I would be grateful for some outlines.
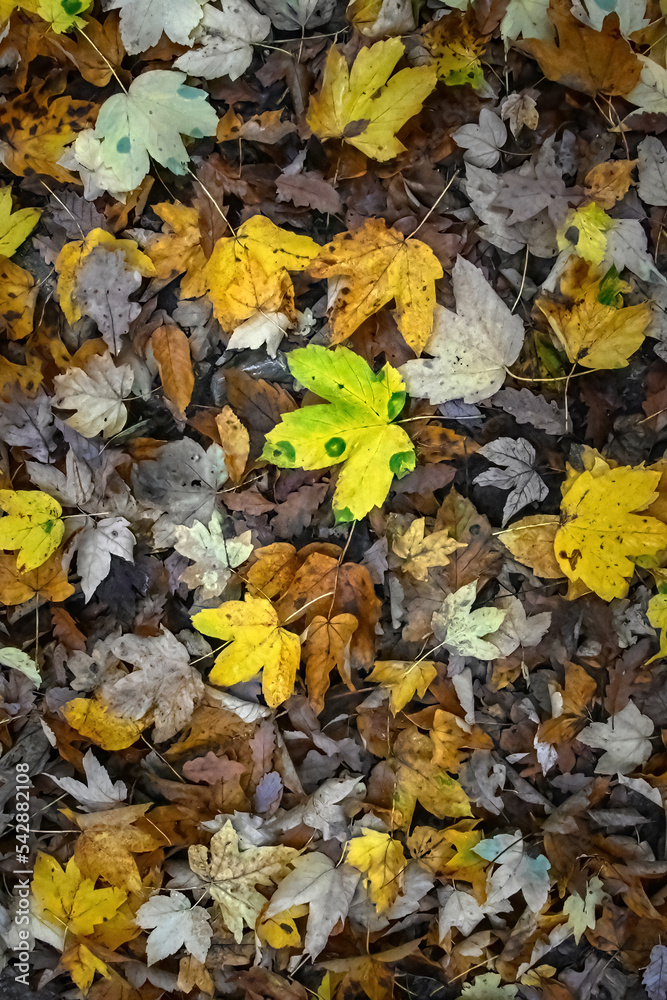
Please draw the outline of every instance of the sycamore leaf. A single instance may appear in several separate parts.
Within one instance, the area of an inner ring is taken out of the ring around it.
[[[129,634],[113,640],[109,645],[111,652],[120,659],[135,666],[135,671],[125,676],[117,677],[103,686],[103,694],[112,711],[122,718],[136,721],[145,718],[150,713],[155,725],[153,736],[158,743],[169,739],[182,729],[190,719],[194,710],[204,697],[204,685],[200,675],[190,664],[188,650],[163,626],[160,635],[145,637]]]
[[[32,275],[26,270],[18,266],[6,257],[0,256],[0,332],[5,333],[10,340],[19,340],[28,336],[33,331],[34,313],[38,290]]]
[[[508,984],[501,986],[501,976],[496,973],[487,973],[482,975],[475,976],[473,982],[464,984],[462,992],[456,1000],[515,1000],[518,990],[517,986]]]
[[[0,665],[6,666],[19,671],[31,680],[36,687],[40,686],[43,681],[36,662],[26,652],[14,647],[2,647],[0,650]]]
[[[45,493],[38,491],[26,491],[0,490],[0,509],[6,512],[6,516],[0,519],[0,548],[7,550],[18,550],[16,565],[19,571],[32,571],[45,563],[61,544],[64,533],[64,524],[61,519],[62,509],[59,503]]]
[[[325,66],[321,91],[310,100],[307,122],[319,139],[338,138],[354,146],[371,158],[383,161],[392,159],[406,148],[395,135],[407,121],[419,112],[425,99],[437,83],[437,73],[431,65],[404,69],[392,76],[392,72],[404,53],[404,43],[398,38],[390,38],[360,50],[350,70],[341,50],[335,46],[330,47]]]
[[[391,712],[394,716],[406,706],[415,696],[422,698],[437,675],[437,668],[434,662],[429,660],[418,660],[414,662],[394,660],[376,661],[372,673],[368,676],[368,680],[378,683],[389,690],[390,696],[389,704]]]
[[[330,351],[318,345],[290,352],[289,361],[291,373],[306,387],[328,401],[330,405],[306,406],[297,411],[283,414],[281,421],[267,436],[262,457],[282,468],[317,469],[340,463],[345,464],[338,478],[332,506],[339,523],[363,518],[373,507],[383,504],[395,475],[400,478],[416,466],[414,446],[403,428],[392,422],[402,410],[405,400],[403,381],[397,371],[388,364],[376,375],[360,356],[343,347]]]
[[[457,306],[457,314],[436,305],[433,332],[424,349],[433,358],[409,361],[400,368],[410,395],[428,397],[431,403],[438,404],[461,398],[468,404],[483,401],[501,388],[509,365],[515,362],[523,345],[524,331],[522,320],[512,313],[486,280],[481,270],[459,255],[453,271],[453,288]]]
[[[221,10],[208,3],[204,4],[203,15],[196,37],[198,45],[182,55],[174,63],[175,69],[184,71],[190,76],[200,77],[207,80],[214,80],[226,75],[232,80],[238,79],[250,65],[253,57],[253,43],[261,42],[269,35],[271,28],[270,18],[258,12],[247,0],[221,0]]]
[[[573,16],[570,0],[550,0],[549,17],[557,31],[557,40],[530,38],[521,44],[521,48],[528,52],[537,60],[544,75],[566,87],[590,94],[623,95],[631,92],[640,79],[641,64],[629,43],[620,33],[618,15],[613,13],[606,16],[600,30],[584,25]],[[607,3],[604,10],[611,9]]]
[[[258,312],[273,313],[293,311],[294,291],[288,272],[305,270],[321,248],[310,237],[298,235],[280,228],[264,216],[254,215],[240,226],[233,237],[223,237],[216,242],[213,252],[204,269],[204,275],[215,314],[223,329],[229,332]]]
[[[41,215],[41,210],[33,208],[25,208],[12,212],[12,187],[8,185],[0,189],[0,255],[10,258],[27,238],[37,224]]]
[[[87,361],[84,368],[70,368],[62,375],[57,375],[54,380],[55,391],[52,405],[75,412],[65,420],[73,429],[89,439],[101,433],[104,438],[114,437],[126,425],[127,409],[123,401],[131,392],[135,374],[130,365],[115,365],[109,352],[102,355],[95,355]]]
[[[30,10],[49,23],[53,31],[57,33],[67,32],[73,28],[84,28],[86,21],[80,15],[89,9],[92,5],[93,0],[46,0],[21,0],[15,5],[22,9]]]
[[[544,855],[540,854],[533,858],[526,853],[521,832],[517,830],[514,834],[501,834],[483,841],[473,848],[474,852],[482,858],[495,863],[495,868],[489,875],[487,885],[487,905],[502,899],[508,899],[517,892],[522,893],[529,908],[535,913],[539,912],[547,899],[550,885],[549,875],[550,863]]]
[[[596,923],[595,908],[608,898],[604,890],[602,881],[594,875],[587,883],[584,898],[580,896],[578,892],[573,892],[568,896],[563,905],[563,911],[568,917],[568,927],[574,935],[576,944],[578,944],[582,936],[587,929],[593,929]]]
[[[548,15],[549,5],[549,0],[509,0],[507,7],[500,24],[501,35],[506,45],[521,35],[525,38],[549,41],[553,38],[554,30]]]
[[[498,437],[480,449],[479,454],[502,469],[493,468],[479,474],[474,481],[477,486],[491,486],[501,490],[510,490],[505,501],[502,518],[503,526],[519,510],[529,504],[538,502],[548,495],[548,488],[534,467],[536,456],[535,448],[524,438],[515,439],[504,437]]]
[[[501,119],[488,108],[484,107],[480,110],[479,124],[466,124],[455,131],[452,136],[457,145],[465,150],[464,161],[478,167],[489,168],[495,166],[500,159],[501,149],[507,141],[507,130]]]
[[[625,596],[635,569],[634,560],[641,556],[652,555],[667,547],[667,525],[653,517],[635,513],[646,509],[656,499],[660,473],[641,468],[621,467],[613,469],[606,466],[596,475],[587,470],[564,484],[560,525],[554,537],[554,551],[561,570],[570,580],[579,581],[606,601]]]
[[[100,519],[94,522],[90,518],[88,524],[77,535],[77,569],[81,577],[81,584],[85,600],[89,601],[98,587],[108,577],[111,567],[111,557],[115,556],[132,563],[135,539],[129,527],[129,522],[124,517],[111,517]]]
[[[356,836],[348,841],[344,860],[363,874],[365,885],[368,889],[371,900],[375,903],[378,914],[382,914],[391,907],[401,892],[404,884],[404,874],[407,864],[402,845],[389,834],[370,829],[360,829],[361,836]]]
[[[215,134],[218,119],[214,109],[207,103],[204,91],[185,85],[186,74],[171,70],[150,70],[135,78],[126,93],[116,94],[107,99],[100,109],[91,138],[98,151],[101,166],[113,174],[118,191],[134,191],[149,171],[151,157],[175,174],[183,174],[187,171],[188,154],[180,135],[200,138]],[[74,147],[75,157],[78,151],[79,137]]]
[[[400,570],[420,581],[428,581],[428,572],[431,567],[446,566],[449,562],[449,556],[458,549],[465,548],[464,544],[451,537],[447,529],[434,531],[426,535],[426,518],[416,518],[403,533],[392,540],[392,552],[404,561]]]
[[[51,779],[61,788],[72,796],[90,812],[95,812],[111,808],[125,801],[127,797],[127,787],[123,781],[112,782],[107,771],[89,749],[84,756],[82,761],[87,783],[68,777],[61,778],[51,775]]]
[[[314,960],[325,947],[331,933],[339,920],[345,920],[360,877],[358,872],[346,864],[335,865],[325,854],[314,852],[295,858],[293,870],[288,873],[275,891],[264,917],[271,917],[299,905],[307,903],[310,909],[303,951]]]
[[[66,569],[63,564],[63,553],[56,551],[43,563],[33,570],[22,573],[17,567],[15,556],[8,553],[0,555],[0,602],[9,605],[22,604],[37,596],[53,602],[63,602],[74,593],[74,587],[68,582]]]
[[[349,653],[350,641],[359,624],[358,618],[351,614],[339,614],[329,619],[322,616],[315,616],[309,624],[303,647],[305,662],[306,684],[310,703],[318,715],[324,708],[324,697],[330,685],[330,673],[336,668],[342,677],[349,679]]]
[[[76,698],[66,703],[61,710],[68,724],[81,735],[105,750],[114,751],[127,748],[135,742],[143,730],[150,724],[149,720],[135,720],[122,718],[111,711],[109,706],[102,698]]]
[[[136,55],[156,45],[164,32],[171,41],[187,46],[191,44],[191,36],[202,17],[202,10],[205,0],[178,0],[177,5],[167,4],[162,0],[107,0],[105,7],[109,9],[120,9],[120,32],[125,48],[130,55]]]
[[[646,616],[651,626],[655,629],[661,629],[659,652],[647,661],[647,665],[653,662],[657,659],[667,656],[667,594],[663,593],[658,593],[650,598],[646,612]]]
[[[652,747],[649,737],[653,735],[654,727],[653,721],[641,712],[631,700],[619,713],[613,716],[606,723],[592,723],[578,734],[577,739],[588,746],[601,749],[606,751],[598,761],[595,770],[599,774],[629,773],[646,763],[652,752]]]
[[[172,891],[169,896],[155,894],[137,910],[136,920],[139,927],[152,930],[146,940],[146,959],[149,966],[177,952],[181,947],[204,964],[208,952],[213,931],[210,925],[210,913],[202,907],[197,905],[191,906],[190,901],[180,892]]]
[[[597,271],[585,260],[572,256],[568,262],[560,282],[560,291],[564,301],[555,301],[540,297],[535,304],[547,318],[550,326],[571,362],[593,369],[613,369],[627,366],[631,355],[640,347],[651,319],[650,303],[646,302],[627,307],[623,305],[623,293],[631,292],[631,286],[618,278],[615,268],[607,272]]]
[[[273,605],[266,599],[246,595],[245,601],[228,601],[216,609],[202,610],[192,617],[193,624],[200,632],[224,640],[227,644],[218,655],[209,678],[212,683],[226,686],[250,680],[262,670],[262,691],[269,707],[276,707],[292,694],[300,657],[300,642],[298,637],[281,626]]]
[[[83,240],[73,241],[65,244],[56,259],[55,266],[58,276],[57,290],[61,307],[69,323],[74,323],[87,314],[86,307],[92,305],[99,315],[99,302],[91,299],[90,292],[82,272],[89,257],[98,249],[102,251],[95,256],[101,270],[106,270],[109,266],[112,254],[117,256],[123,270],[127,271],[129,278],[155,275],[155,269],[149,258],[139,250],[136,241],[128,239],[117,240],[111,233],[99,228],[90,231]],[[133,304],[137,306],[134,316],[141,310],[137,302]],[[138,279],[131,290],[139,287],[140,282]],[[83,296],[85,302],[80,301]]]
[[[250,531],[246,531],[235,537],[225,538],[222,529],[222,518],[218,511],[213,511],[208,527],[196,520],[192,527],[176,526],[174,548],[189,559],[193,560],[194,564],[183,571],[181,578],[191,590],[199,586],[201,599],[206,600],[219,595],[225,588],[232,574],[232,570],[246,561],[253,551]]]
[[[476,597],[477,582],[473,581],[445,598],[442,609],[434,613],[432,623],[434,635],[449,650],[464,656],[474,656],[485,661],[499,657],[499,648],[493,644],[492,638],[484,639],[500,628],[507,614],[505,610],[490,607],[471,610]]]
[[[583,259],[596,266],[602,264],[607,251],[607,238],[606,233],[614,227],[614,220],[601,208],[594,201],[582,208],[574,209],[570,212],[559,229],[557,235],[558,250],[562,251],[567,250],[574,252]]]
[[[32,916],[34,934],[62,949],[73,940],[88,937],[98,932],[105,923],[112,921],[127,898],[127,891],[114,887],[95,888],[95,880],[83,877],[74,859],[70,858],[64,870],[55,858],[40,852],[35,863],[32,884]],[[108,977],[107,966],[88,949],[82,941],[64,962],[77,986],[85,992],[91,984],[96,970]],[[130,934],[119,940],[127,940]]]
[[[442,268],[431,248],[419,240],[405,238],[397,229],[388,228],[382,219],[367,219],[363,226],[353,232],[336,235],[311,264],[310,273],[317,278],[337,279],[335,300],[330,316],[331,342],[335,344],[344,341],[367,319],[392,300],[396,302],[396,316],[398,327],[407,342],[418,356],[431,336],[435,304],[435,281],[442,277]]]
[[[288,867],[298,856],[298,851],[286,846],[266,847],[253,847],[239,852],[238,836],[229,820],[224,827],[213,835],[209,847],[198,845],[190,846],[188,853],[190,868],[202,881],[216,904],[225,925],[239,944],[242,939],[244,926],[253,927],[266,901],[265,897],[256,889],[256,885],[267,886],[277,884],[287,873]]]

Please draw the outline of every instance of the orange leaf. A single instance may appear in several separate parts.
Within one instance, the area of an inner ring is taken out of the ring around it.
[[[190,401],[194,385],[194,379],[188,338],[178,326],[169,324],[157,329],[153,334],[151,340],[154,355],[158,365],[162,385],[166,396],[172,402],[180,417],[184,417],[184,412]]]
[[[67,572],[62,567],[62,552],[55,552],[48,560],[34,570],[23,573],[17,569],[15,555],[11,553],[0,553],[0,602],[7,605],[18,605],[30,600],[36,596],[55,603],[62,602],[72,595],[75,589],[67,580]]]
[[[349,681],[349,667],[346,663],[349,653],[350,641],[359,624],[358,619],[352,614],[341,614],[329,619],[317,615],[311,623],[303,648],[304,655],[306,659],[306,683],[309,700],[314,710],[319,714],[324,708],[324,697],[330,685],[330,673],[336,668],[345,681]]]
[[[233,482],[241,482],[248,458],[250,445],[248,430],[236,415],[230,406],[225,406],[220,413],[216,416],[215,421],[224,453],[226,466]]]

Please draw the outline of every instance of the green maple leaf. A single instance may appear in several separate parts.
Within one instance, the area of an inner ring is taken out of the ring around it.
[[[337,522],[346,522],[362,518],[375,506],[381,505],[386,498],[394,476],[402,477],[416,466],[414,446],[404,429],[393,422],[404,406],[406,395],[403,381],[399,373],[388,364],[376,375],[362,357],[343,347],[332,350],[313,345],[291,352],[288,359],[290,370],[297,380],[329,403],[302,407],[299,411],[284,414],[279,424],[268,434],[262,457],[282,468],[318,469],[344,462],[334,495],[333,506]]]

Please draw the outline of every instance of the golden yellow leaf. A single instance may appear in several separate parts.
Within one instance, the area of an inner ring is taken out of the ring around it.
[[[62,509],[59,503],[47,494],[36,490],[0,490],[0,509],[6,512],[6,516],[0,519],[0,548],[7,550],[18,550],[16,566],[19,571],[34,570],[45,562],[60,545],[64,532],[64,524],[61,519]]]
[[[597,266],[601,264],[605,256],[607,244],[606,232],[614,226],[614,220],[601,208],[593,202],[583,207],[571,210],[557,233],[557,244],[560,251],[569,250],[585,260]]]
[[[37,596],[49,601],[57,603],[64,601],[74,593],[75,587],[68,582],[67,573],[62,565],[62,553],[56,552],[44,563],[32,571],[21,573],[17,568],[15,555],[0,554],[0,603],[8,605],[22,604]]]
[[[417,801],[427,810],[440,819],[447,817],[464,817],[472,815],[468,797],[459,782],[448,773],[436,760],[436,745],[430,737],[420,732],[415,725],[402,731],[394,742],[393,755],[390,762],[396,773],[397,789],[397,799],[405,823],[410,814],[410,801],[413,809]]]
[[[153,851],[164,843],[157,830],[144,822],[144,829],[135,825],[151,807],[149,802],[86,814],[76,813],[66,809],[61,810],[69,820],[79,826],[82,831],[76,842],[74,858],[82,874],[95,882],[100,878],[111,885],[132,892],[141,892],[142,883],[138,867],[133,854]]]
[[[555,536],[554,547],[556,558],[563,572],[570,580],[581,581],[591,590],[607,601],[626,596],[635,567],[633,560],[642,556],[653,555],[667,547],[667,525],[653,517],[635,512],[646,510],[657,496],[660,473],[641,468],[624,467],[608,468],[599,475],[586,471],[565,484],[561,507],[561,524]]]
[[[38,290],[30,273],[5,257],[0,257],[0,332],[5,333],[10,340],[24,339],[32,332],[34,311]]]
[[[260,939],[275,949],[290,947],[299,947],[301,943],[300,933],[294,920],[309,913],[309,904],[298,904],[270,917],[261,916],[256,925],[256,932]]]
[[[31,208],[25,208],[12,212],[12,189],[10,184],[0,189],[0,255],[10,258],[27,238],[37,224],[42,213],[41,209]]]
[[[368,889],[371,900],[375,903],[379,915],[391,907],[402,890],[403,884],[403,873],[407,864],[402,845],[389,834],[369,829],[361,829],[361,836],[352,838],[347,844],[345,861],[364,875],[364,883]]]
[[[27,354],[24,365],[13,363],[0,355],[0,392],[10,386],[17,385],[27,393],[32,393],[43,380],[41,359],[32,354]]]
[[[392,76],[392,72],[404,53],[404,43],[398,38],[390,38],[360,51],[350,69],[341,50],[333,45],[329,51],[320,92],[310,100],[307,122],[319,139],[337,138],[351,144],[370,157],[382,161],[392,159],[406,147],[397,139],[396,134],[408,120],[419,112],[425,99],[436,85],[437,75],[432,65],[404,69]]]
[[[541,297],[535,303],[547,319],[553,332],[564,349],[570,361],[588,368],[613,369],[627,366],[630,357],[642,344],[645,331],[651,320],[651,308],[648,302],[624,307],[622,295],[631,290],[630,285],[619,279],[614,268],[606,274],[593,268],[586,260],[573,256],[569,261],[560,281],[561,301]]]
[[[96,933],[100,926],[115,917],[127,897],[126,891],[113,887],[96,889],[94,880],[83,877],[74,859],[70,858],[64,871],[55,858],[40,852],[35,862],[32,884],[32,901],[34,918],[48,926],[54,937],[61,939],[63,950],[70,944],[75,943],[70,953],[63,956],[63,961],[77,986],[84,991],[91,985],[95,971],[107,976],[106,965],[93,955],[78,938],[87,938]]]
[[[166,396],[173,404],[178,414],[183,417],[186,408],[190,402],[194,385],[194,378],[189,341],[185,333],[176,324],[165,324],[152,333],[151,344],[158,367],[162,386]]]
[[[489,750],[493,748],[493,741],[478,725],[470,725],[450,712],[438,709],[435,713],[430,733],[435,749],[434,764],[448,771],[458,772],[465,758],[469,755],[466,751],[479,750]]]
[[[517,561],[530,567],[537,576],[547,579],[560,579],[564,574],[556,558],[554,550],[554,540],[560,524],[560,518],[556,515],[538,515],[524,517],[499,533],[499,538]]]
[[[317,278],[340,278],[330,320],[330,341],[334,344],[344,341],[367,319],[391,301],[395,301],[397,324],[404,338],[417,354],[421,353],[432,332],[435,301],[435,281],[443,276],[442,268],[430,247],[416,239],[407,239],[396,229],[387,227],[383,220],[370,218],[355,232],[337,234],[312,263],[310,273]]]
[[[230,332],[256,312],[269,313],[281,312],[293,313],[294,291],[288,272],[305,270],[321,248],[310,237],[298,235],[280,228],[264,216],[255,215],[241,225],[234,236],[219,238],[204,269],[204,277],[215,316],[225,331]]]
[[[465,548],[465,544],[451,537],[446,529],[432,532],[426,536],[426,518],[415,518],[404,533],[395,537],[392,542],[392,552],[404,561],[401,570],[420,581],[427,581],[429,568],[448,565],[449,555],[457,549]]]
[[[60,305],[69,323],[75,323],[84,315],[76,299],[75,288],[78,272],[86,258],[95,248],[100,247],[111,252],[118,251],[123,253],[128,269],[135,270],[144,277],[150,277],[156,274],[155,268],[149,257],[139,250],[137,242],[130,239],[117,239],[113,234],[101,229],[97,228],[90,231],[83,240],[73,241],[65,244],[56,259],[55,266],[58,276],[57,289]]]
[[[209,678],[213,684],[230,685],[250,680],[262,670],[262,691],[269,707],[276,707],[292,695],[300,657],[300,642],[298,636],[281,627],[276,611],[268,600],[247,595],[245,601],[229,601],[214,609],[203,610],[193,616],[193,624],[200,632],[223,640],[228,643],[218,655]]]
[[[199,214],[196,208],[184,205],[179,202],[173,203],[164,202],[153,206],[153,211],[164,221],[163,232],[151,237],[145,247],[145,252],[155,266],[157,277],[166,280],[183,273],[180,286],[180,294],[182,298],[196,298],[205,294],[204,270],[206,259],[201,246],[201,234],[199,226]]]
[[[667,594],[661,592],[651,597],[649,601],[646,614],[650,625],[655,629],[660,629],[660,647],[658,653],[645,662],[648,664],[667,656]]]
[[[421,698],[437,675],[437,668],[434,662],[429,660],[408,661],[388,660],[386,661],[376,661],[372,673],[368,676],[368,680],[380,684],[389,690],[390,694],[389,704],[391,712],[394,716],[406,706],[416,695]]]
[[[127,748],[133,744],[150,722],[145,723],[141,720],[136,721],[115,716],[101,698],[76,698],[63,705],[62,712],[68,724],[82,736],[106,750],[113,751]]]

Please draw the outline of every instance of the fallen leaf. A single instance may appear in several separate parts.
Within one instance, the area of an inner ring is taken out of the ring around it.
[[[654,731],[654,725],[650,718],[640,712],[634,702],[630,701],[618,714],[614,715],[606,722],[591,723],[577,735],[577,739],[588,746],[605,750],[604,754],[597,762],[595,770],[598,774],[630,773],[646,763],[652,751],[650,739]]]
[[[164,958],[174,954],[182,947],[200,962],[204,963],[209,949],[213,931],[210,925],[210,913],[200,906],[191,904],[181,892],[172,891],[168,896],[154,895],[137,910],[136,917],[137,924],[144,929],[151,929],[146,941],[146,950],[147,964],[152,965]]]
[[[226,538],[222,529],[223,522],[219,513],[215,510],[207,527],[196,520],[192,527],[178,526],[175,530],[174,549],[195,563],[183,571],[180,578],[191,589],[199,586],[202,600],[208,600],[221,594],[232,576],[232,571],[246,561],[253,551],[251,533],[247,531],[238,536]]]
[[[481,270],[462,257],[458,257],[453,272],[453,286],[458,310],[456,314],[436,305],[433,332],[424,349],[433,358],[409,361],[399,369],[411,396],[427,396],[431,403],[438,404],[461,398],[468,403],[483,401],[502,387],[509,365],[515,362],[523,345],[524,331],[520,317],[513,315],[486,280]]]
[[[348,841],[345,856],[346,863],[361,872],[371,900],[376,905],[377,913],[381,914],[390,908],[402,891],[404,874],[407,863],[401,843],[388,834],[369,829],[360,829],[360,835]]]
[[[247,0],[221,0],[221,8],[217,9],[209,4],[204,4],[202,17],[196,32],[197,46],[180,56],[174,63],[175,68],[193,77],[200,77],[207,80],[214,80],[226,75],[232,80],[238,79],[250,65],[253,57],[253,43],[261,42],[269,35],[271,27],[270,18],[258,13]]]
[[[281,423],[268,434],[262,457],[283,468],[324,468],[334,464],[345,463],[338,480],[332,505],[338,522],[357,520],[385,499],[394,476],[401,477],[415,466],[414,447],[403,428],[392,422],[401,413],[405,400],[402,378],[388,363],[376,376],[364,360],[346,348],[339,347],[333,352],[316,345],[290,352],[289,363],[293,375],[308,388],[327,400],[331,404],[302,407],[299,411],[283,414]]]
[[[501,490],[510,490],[504,505],[502,519],[503,526],[519,510],[531,503],[538,503],[548,495],[549,489],[535,469],[536,452],[532,445],[524,438],[515,439],[500,437],[489,443],[480,449],[479,454],[501,468],[490,469],[477,475],[474,481],[477,486],[491,486]]]
[[[158,367],[162,386],[166,396],[172,402],[179,417],[183,418],[185,410],[190,402],[194,385],[194,378],[188,338],[178,326],[171,324],[165,324],[152,333],[151,344]]]
[[[61,519],[62,509],[58,502],[43,492],[26,490],[0,490],[0,507],[7,515],[0,519],[0,548],[19,551],[15,563],[19,571],[33,571],[46,562],[61,544],[64,533],[64,524]]]
[[[349,656],[349,647],[350,641],[359,624],[358,619],[352,614],[340,614],[329,619],[316,615],[309,624],[306,638],[303,644],[303,653],[305,660],[305,677],[309,701],[318,715],[324,708],[326,692],[330,685],[330,673],[336,669],[344,680],[349,677],[349,666],[345,663]]]
[[[395,715],[403,709],[416,695],[422,698],[437,675],[437,668],[434,662],[428,660],[408,661],[389,660],[376,662],[368,680],[380,684],[389,690],[390,696],[389,702],[391,711]]]
[[[110,353],[92,356],[82,368],[70,368],[62,375],[55,376],[54,383],[56,391],[52,401],[54,406],[75,412],[65,419],[71,427],[85,437],[92,438],[99,434],[106,438],[113,437],[124,428],[127,418],[127,409],[123,401],[130,395],[134,379],[134,373],[129,365],[115,365]]]
[[[0,255],[10,258],[25,241],[37,224],[41,215],[41,211],[33,208],[25,208],[12,212],[12,189],[10,184],[0,189]]]
[[[393,70],[405,51],[403,43],[399,38],[391,38],[360,50],[350,70],[342,52],[335,45],[329,49],[320,92],[310,99],[307,121],[318,139],[339,138],[354,146],[368,156],[381,161],[392,159],[406,148],[395,135],[409,119],[419,112],[425,99],[435,86],[437,78],[435,70],[430,66],[404,69],[392,76]]]

